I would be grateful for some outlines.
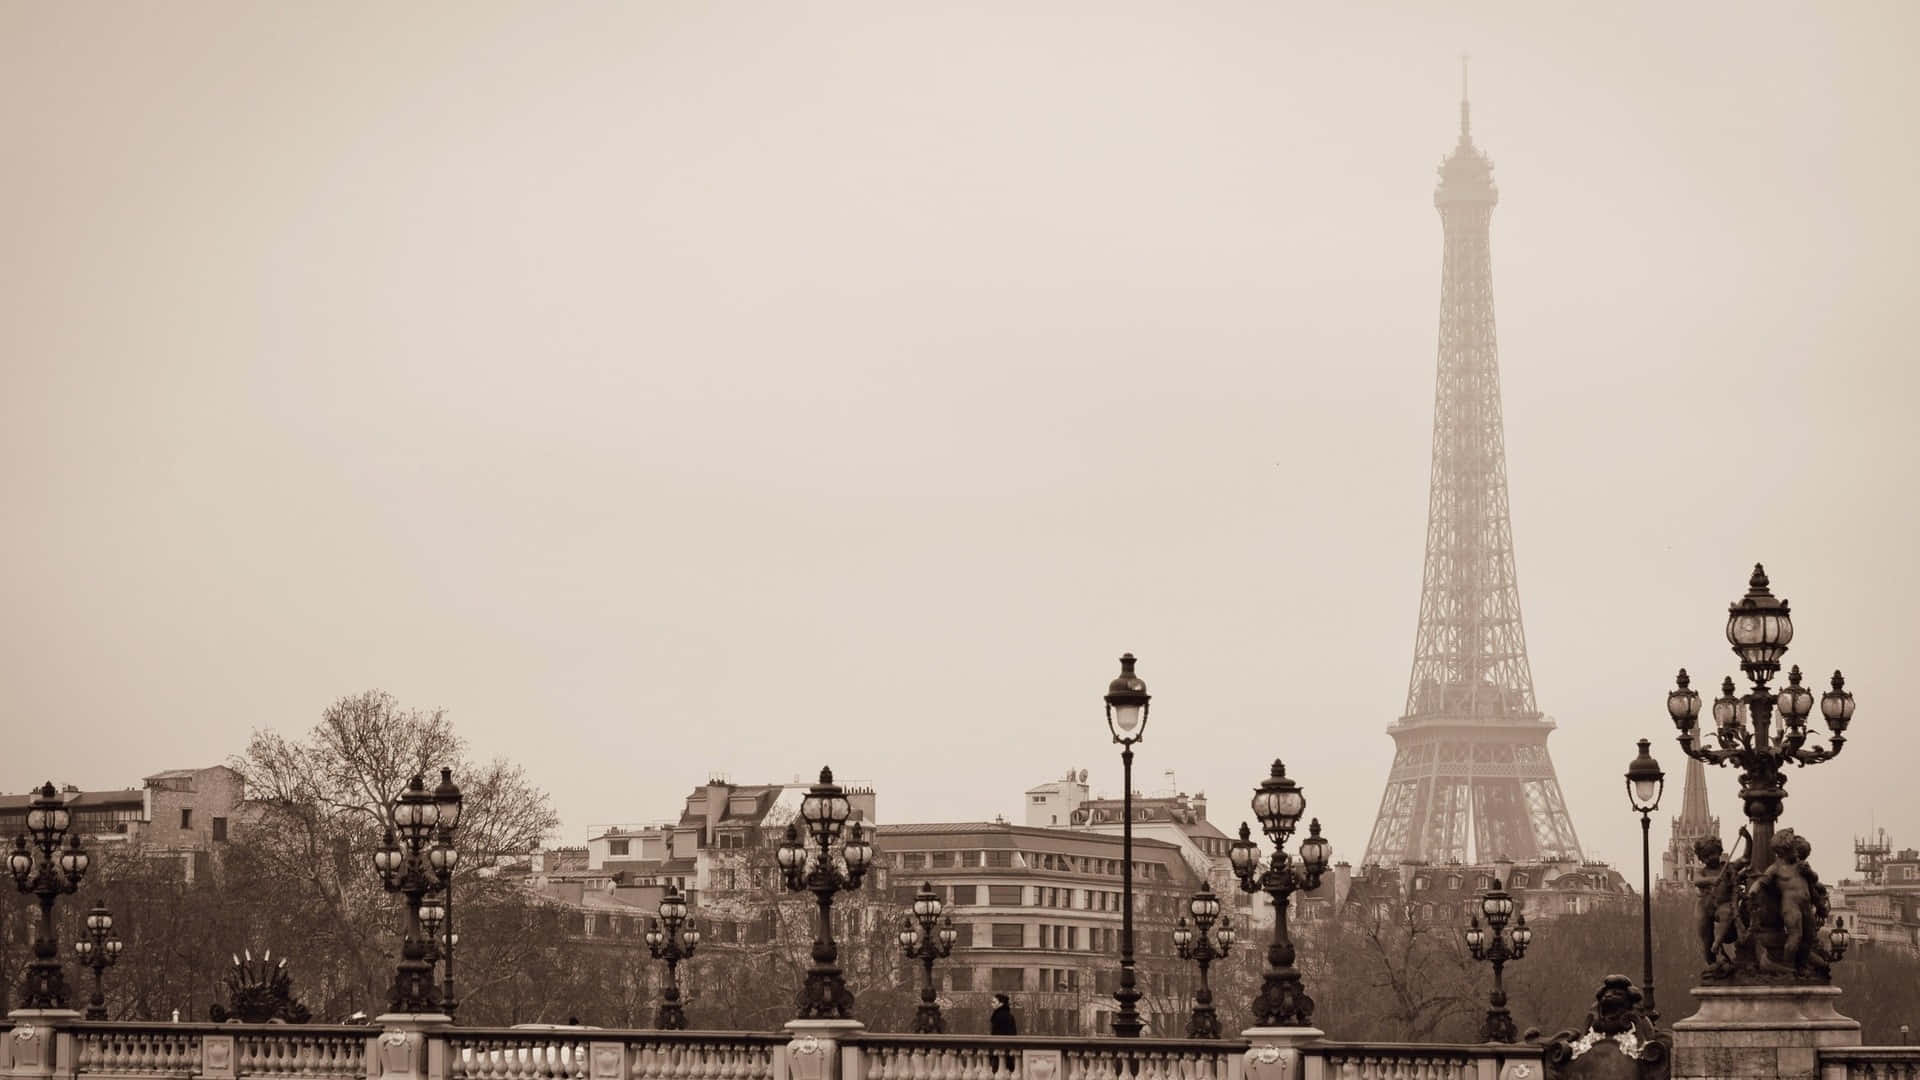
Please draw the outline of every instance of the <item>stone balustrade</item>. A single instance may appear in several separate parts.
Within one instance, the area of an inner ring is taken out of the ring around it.
[[[1264,1037],[1213,1040],[919,1035],[868,1032],[853,1026],[825,1032],[743,1032],[445,1027],[426,1023],[389,1028],[336,1026],[87,1022],[52,1017],[16,1018],[18,1025],[0,1053],[0,1080],[150,1080],[540,1080],[1541,1080],[1539,1046],[1359,1044],[1320,1040],[1316,1031],[1278,1047]],[[1912,1068],[1919,1056],[1849,1048],[1829,1059],[1827,1077],[1917,1080]]]
[[[1542,1047],[1536,1044],[1363,1044],[1326,1042],[1310,1048],[1305,1061],[1304,1080],[1542,1080]]]
[[[446,1080],[745,1080],[778,1080],[774,1063],[790,1037],[783,1033],[758,1033],[673,1031],[553,1030],[451,1028],[438,1035],[448,1046]]]
[[[1854,1046],[1821,1048],[1818,1053],[1821,1080],[1920,1080],[1920,1046],[1906,1045],[1902,1046]]]

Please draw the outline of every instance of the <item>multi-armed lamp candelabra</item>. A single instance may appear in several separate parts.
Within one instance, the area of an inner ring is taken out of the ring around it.
[[[1488,927],[1482,931],[1478,917],[1473,917],[1464,933],[1465,941],[1474,959],[1491,961],[1495,980],[1489,998],[1490,1006],[1481,1028],[1482,1038],[1490,1042],[1514,1043],[1519,1035],[1507,1005],[1507,997],[1503,985],[1504,963],[1523,957],[1533,935],[1522,912],[1508,932],[1507,927],[1515,912],[1515,903],[1499,879],[1494,879],[1492,890],[1482,896],[1481,909]]]
[[[20,891],[36,896],[42,916],[33,946],[33,959],[26,968],[19,1007],[29,1010],[67,1009],[70,996],[61,964],[52,914],[56,897],[76,891],[90,862],[78,835],[67,835],[72,816],[50,780],[38,790],[29,805],[26,817],[28,835],[16,837],[7,865]]]
[[[797,997],[799,1019],[852,1019],[853,997],[837,964],[837,948],[832,931],[831,908],[836,892],[857,889],[874,857],[874,846],[866,840],[862,826],[857,820],[848,828],[852,805],[840,787],[834,784],[830,768],[822,768],[819,783],[810,787],[800,806],[800,815],[808,831],[804,843],[796,825],[789,823],[784,843],[777,849],[776,858],[783,871],[785,887],[791,892],[812,891],[818,906],[818,935],[812,945],[813,964]],[[846,836],[836,857],[834,846],[845,830]]]
[[[427,1014],[439,1012],[443,1004],[434,984],[432,958],[438,954],[440,930],[449,914],[438,901],[422,911],[427,895],[447,885],[459,857],[453,842],[461,813],[461,798],[450,782],[450,770],[443,770],[443,785],[431,793],[418,773],[391,806],[390,817],[393,828],[387,832],[384,845],[374,854],[374,864],[387,891],[402,893],[406,901],[406,918],[400,959],[390,994],[390,1010],[396,1013]]]
[[[1226,956],[1236,937],[1230,917],[1222,917],[1220,900],[1207,884],[1190,898],[1189,909],[1193,920],[1190,928],[1185,916],[1179,919],[1173,932],[1173,938],[1179,957],[1196,961],[1199,971],[1199,982],[1187,1028],[1188,1038],[1219,1038],[1221,1031],[1208,979],[1211,961]]]
[[[1283,762],[1275,760],[1269,777],[1255,790],[1251,805],[1274,849],[1269,864],[1262,870],[1259,849],[1244,821],[1228,855],[1244,892],[1267,892],[1275,907],[1275,933],[1268,949],[1268,967],[1261,990],[1252,1004],[1257,1027],[1309,1026],[1315,1002],[1305,993],[1299,970],[1294,965],[1296,951],[1287,931],[1287,910],[1292,892],[1317,888],[1330,858],[1330,843],[1322,837],[1318,819],[1311,821],[1309,837],[1301,842],[1297,864],[1284,849],[1307,805],[1302,788],[1285,775]]]
[[[115,964],[123,946],[122,940],[113,931],[113,917],[103,902],[97,902],[87,915],[84,922],[85,935],[74,944],[82,965],[90,967],[93,973],[93,992],[84,1016],[90,1020],[104,1020],[108,1018],[104,995],[103,970]]]
[[[930,884],[924,882],[911,903],[911,914],[902,917],[898,938],[905,957],[919,961],[923,969],[921,1003],[916,1010],[912,1030],[922,1034],[944,1033],[947,1028],[937,1000],[933,976],[933,961],[948,957],[959,934],[950,918],[943,915],[943,903]]]
[[[1786,794],[1785,768],[1825,763],[1842,753],[1855,703],[1838,669],[1818,704],[1830,733],[1828,748],[1810,747],[1807,722],[1814,708],[1814,693],[1801,685],[1803,676],[1797,664],[1789,672],[1787,685],[1775,691],[1766,684],[1777,674],[1794,632],[1788,601],[1773,596],[1763,566],[1755,564],[1747,594],[1730,606],[1725,634],[1751,687],[1739,696],[1732,678],[1726,678],[1712,707],[1715,746],[1706,746],[1697,725],[1701,699],[1682,668],[1667,699],[1668,713],[1678,729],[1680,746],[1689,757],[1717,766],[1732,765],[1740,769],[1741,797],[1751,839],[1750,857],[1736,885],[1741,899],[1749,889],[1766,885],[1760,872],[1774,862],[1804,877],[1809,844],[1797,836],[1775,843],[1775,828]],[[1778,914],[1763,909],[1750,931],[1729,942],[1714,941],[1710,948],[1719,955],[1713,976],[1739,982],[1768,981],[1789,972],[1803,981],[1826,982],[1827,973],[1818,956],[1818,922],[1784,897]]]
[[[644,938],[652,956],[666,963],[667,975],[661,1003],[656,1013],[656,1027],[663,1030],[684,1030],[687,1024],[677,979],[677,964],[693,955],[702,935],[696,927],[687,925],[689,907],[676,885],[668,884],[657,910],[659,923],[650,920]]]

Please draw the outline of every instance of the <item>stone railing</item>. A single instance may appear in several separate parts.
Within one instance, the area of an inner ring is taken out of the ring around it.
[[[855,1026],[823,1025],[817,1030],[750,1032],[481,1028],[408,1025],[393,1028],[328,1026],[87,1022],[15,1015],[16,1029],[0,1040],[0,1080],[447,1080],[1540,1080],[1539,1046],[1360,1044],[1325,1041],[1306,1031],[1217,1040],[917,1035],[867,1032]],[[1919,1055],[1901,1047],[1825,1051],[1826,1077],[1913,1080]]]
[[[437,1035],[447,1045],[445,1080],[682,1080],[785,1080],[776,1073],[776,1063],[790,1038],[786,1033],[578,1030],[534,1031],[523,1029],[454,1028]]]
[[[55,1054],[55,1072],[63,1077],[85,1075],[104,1078],[195,1077],[221,1078],[255,1077],[264,1080],[363,1080],[367,1075],[367,1043],[377,1032],[365,1027],[302,1025],[249,1025],[82,1022],[60,1029],[61,1051]]]
[[[1536,1044],[1363,1044],[1324,1042],[1305,1048],[1304,1080],[1539,1080],[1542,1076],[1542,1048]]]
[[[107,1024],[76,1024],[71,1030],[73,1071],[92,1075],[142,1077],[199,1075],[203,1069],[203,1036],[210,1030],[217,1030],[214,1025],[146,1024],[129,1023]]]
[[[1241,1058],[1249,1046],[1245,1040],[1090,1039],[1067,1037],[1002,1037],[971,1035],[911,1035],[863,1033],[849,1040],[849,1049],[858,1053],[858,1077],[842,1076],[841,1080],[1241,1080]]]
[[[1899,1046],[1864,1046],[1822,1047],[1817,1050],[1821,1080],[1920,1080],[1920,1045]]]

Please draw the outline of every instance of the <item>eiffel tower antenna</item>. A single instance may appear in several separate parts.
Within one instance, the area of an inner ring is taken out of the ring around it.
[[[1410,862],[1579,861],[1581,852],[1546,746],[1553,724],[1537,709],[1521,617],[1509,507],[1490,263],[1490,220],[1498,196],[1487,157],[1470,142],[1463,57],[1460,141],[1443,163],[1434,199],[1443,223],[1444,250],[1428,526],[1419,616],[1405,714],[1388,728],[1397,752],[1363,862],[1379,866]]]
[[[1468,89],[1468,65],[1469,57],[1466,53],[1460,56],[1461,70],[1461,89],[1460,110],[1461,136],[1463,140],[1470,140],[1470,111]]]

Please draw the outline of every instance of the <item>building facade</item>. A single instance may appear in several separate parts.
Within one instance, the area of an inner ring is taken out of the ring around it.
[[[201,768],[168,770],[145,777],[140,788],[87,792],[70,785],[59,792],[71,815],[70,829],[96,854],[118,851],[137,852],[146,857],[178,859],[183,877],[189,882],[208,873],[219,850],[251,815],[241,775],[224,764]],[[0,837],[24,832],[27,809],[35,794],[0,796]]]

